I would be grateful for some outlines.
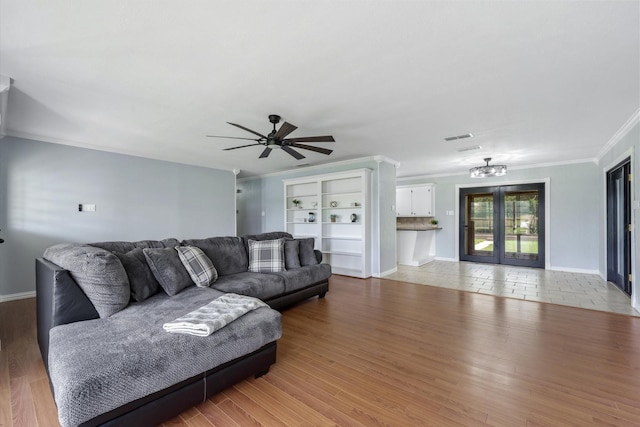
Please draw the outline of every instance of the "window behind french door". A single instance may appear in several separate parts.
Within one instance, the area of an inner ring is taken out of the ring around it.
[[[460,260],[534,267],[544,267],[544,183],[536,184],[467,188],[460,189]]]
[[[629,157],[607,173],[607,280],[613,283],[626,293],[631,296],[631,282],[630,278],[631,270],[631,184],[630,180],[631,168]]]

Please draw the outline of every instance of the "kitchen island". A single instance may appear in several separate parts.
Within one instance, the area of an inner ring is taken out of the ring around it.
[[[435,231],[442,229],[439,227],[409,224],[405,225],[397,225],[397,263],[402,265],[419,266],[429,262],[435,258],[436,246]]]

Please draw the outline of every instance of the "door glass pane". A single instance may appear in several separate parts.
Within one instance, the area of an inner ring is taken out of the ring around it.
[[[539,260],[539,246],[538,223],[539,225],[538,190],[533,191],[505,192],[504,199],[504,246],[505,258],[509,258],[529,260]]]
[[[494,214],[493,197],[492,193],[484,194],[471,194],[466,196],[465,201],[466,211],[464,228],[465,232],[465,255],[486,256],[490,257],[494,256],[494,243],[493,239],[494,233],[493,212]]]
[[[615,209],[616,209],[614,221],[615,221],[614,228],[616,232],[616,251],[617,256],[616,273],[623,277],[625,273],[624,253],[624,237],[626,225],[624,215],[625,214],[624,203],[625,191],[623,178],[620,172],[615,178]]]

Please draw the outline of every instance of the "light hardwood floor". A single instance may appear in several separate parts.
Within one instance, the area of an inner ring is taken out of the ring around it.
[[[283,312],[283,337],[278,344],[278,360],[265,377],[243,381],[163,425],[167,426],[328,425],[352,426],[463,425],[534,426],[589,425],[640,425],[640,318],[577,308],[501,297],[381,279],[362,280],[333,275],[326,299],[311,299]],[[55,409],[36,344],[34,299],[0,304],[0,333],[3,341],[0,356],[0,426],[57,426]]]

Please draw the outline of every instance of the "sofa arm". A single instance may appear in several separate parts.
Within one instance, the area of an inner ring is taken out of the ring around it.
[[[321,251],[314,249],[314,251],[316,258],[318,262],[318,264],[322,263],[323,256]]]
[[[70,272],[55,264],[42,258],[36,258],[36,293],[37,315],[37,332],[38,342],[45,367],[48,367],[49,330],[55,326],[79,321],[100,318],[93,305],[71,276]]]

